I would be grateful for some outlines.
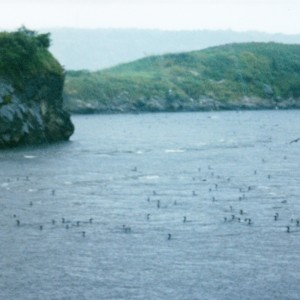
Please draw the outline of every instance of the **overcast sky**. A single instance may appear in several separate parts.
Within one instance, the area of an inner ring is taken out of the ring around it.
[[[36,29],[55,27],[100,28],[154,28],[174,30],[195,29],[230,29],[239,31],[256,30],[273,33],[278,32],[300,34],[300,0],[0,0],[0,29],[15,29],[23,25],[31,29]]]

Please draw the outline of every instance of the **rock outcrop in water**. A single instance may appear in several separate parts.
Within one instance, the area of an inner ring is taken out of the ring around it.
[[[29,145],[68,140],[74,131],[74,127],[70,119],[70,115],[63,109],[63,100],[62,96],[64,81],[64,70],[57,61],[53,58],[48,49],[50,43],[48,34],[37,34],[22,27],[19,31],[10,33],[4,32],[0,34],[0,148],[14,147],[20,145]]]

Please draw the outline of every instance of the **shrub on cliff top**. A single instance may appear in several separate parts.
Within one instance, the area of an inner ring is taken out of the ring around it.
[[[24,27],[21,27],[20,29],[14,32],[0,32],[0,77],[12,80],[16,88],[21,88],[25,84],[24,80],[30,76],[37,76],[49,72],[63,77],[63,70],[59,63],[54,59],[48,50],[50,43],[50,33],[43,34],[39,34]]]

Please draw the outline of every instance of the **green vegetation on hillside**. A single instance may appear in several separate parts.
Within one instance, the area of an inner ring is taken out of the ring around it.
[[[22,26],[18,31],[12,32],[0,32],[0,77],[7,79],[14,83],[16,89],[22,90],[26,84],[26,79],[30,76],[41,76],[46,73],[55,74],[56,76],[63,77],[63,70],[59,63],[56,61],[48,50],[50,43],[50,39],[49,34],[38,34],[34,31],[29,30]]]
[[[191,110],[206,109],[205,103],[207,99],[214,101],[213,107],[217,104],[218,108],[229,109],[233,106],[239,106],[245,98],[267,100],[278,105],[288,99],[300,99],[300,45],[288,45],[273,43],[246,43],[244,44],[230,44],[187,53],[154,56],[98,72],[78,71],[67,72],[65,95],[69,110],[78,112],[85,107],[90,107],[92,111],[119,110],[123,111],[138,110]],[[259,101],[253,106],[259,108]]]

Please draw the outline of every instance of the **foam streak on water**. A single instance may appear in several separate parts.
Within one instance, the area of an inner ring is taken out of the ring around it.
[[[300,299],[300,226],[296,225],[300,217],[300,143],[288,143],[300,135],[300,111],[264,111],[260,112],[241,112],[84,116],[73,116],[77,131],[70,142],[44,147],[0,151],[0,299],[219,299]]]

